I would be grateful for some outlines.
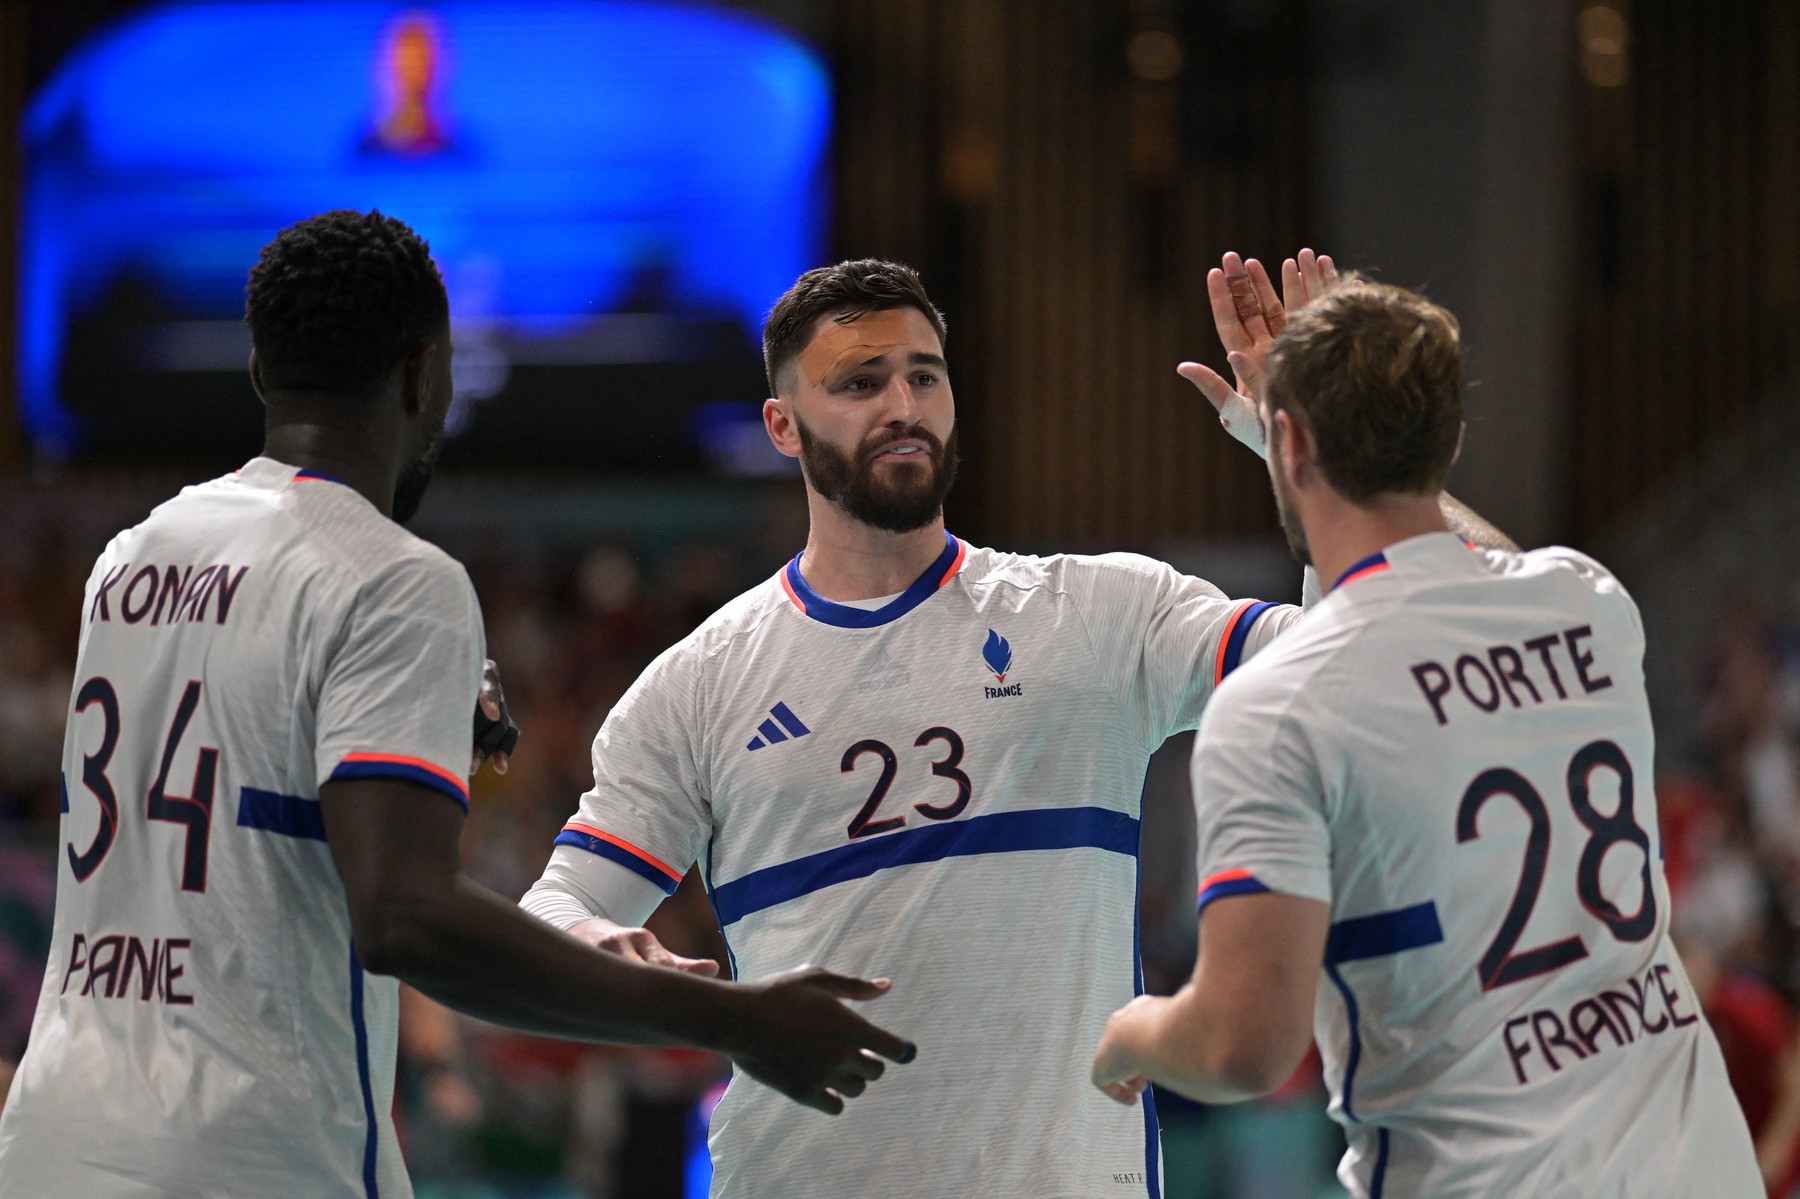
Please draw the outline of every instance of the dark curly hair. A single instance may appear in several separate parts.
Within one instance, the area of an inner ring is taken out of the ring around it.
[[[374,210],[366,214],[338,209],[318,215],[283,229],[264,249],[249,275],[245,316],[266,384],[276,388],[356,393],[374,388],[390,371],[442,332],[450,319],[447,292],[425,242],[405,224]]]
[[[850,322],[869,312],[905,307],[915,308],[927,318],[942,344],[947,334],[944,318],[928,297],[915,271],[902,263],[876,259],[858,259],[808,271],[776,302],[764,325],[764,363],[771,395],[779,394],[779,377],[812,340],[812,329],[820,317],[833,312],[839,322]]]

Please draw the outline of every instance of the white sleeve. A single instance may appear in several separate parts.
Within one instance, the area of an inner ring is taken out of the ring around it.
[[[1299,722],[1291,717],[1287,700],[1293,690],[1265,672],[1226,684],[1209,710],[1196,739],[1192,768],[1198,851],[1199,907],[1226,896],[1271,891],[1331,903],[1330,842],[1322,779],[1315,752]]]
[[[557,844],[543,874],[520,901],[521,907],[558,929],[565,930],[596,915],[625,927],[640,927],[668,895],[662,887],[631,869],[575,846]]]
[[[1303,582],[1301,607],[1308,610],[1323,599],[1324,591],[1321,581],[1315,568],[1309,564],[1303,568]]]
[[[1195,727],[1216,684],[1232,672],[1245,658],[1298,615],[1299,609],[1260,601],[1229,599],[1209,582],[1182,574],[1164,563],[1140,555],[1117,553],[1092,558],[1064,558],[1065,583],[1077,604],[1108,688],[1119,696],[1147,745],[1154,747],[1176,732]],[[1260,628],[1273,613],[1275,618],[1266,631]]]
[[[577,813],[564,825],[543,876],[522,901],[528,910],[563,928],[589,915],[600,915],[623,925],[638,926],[677,885],[706,848],[712,828],[710,805],[704,793],[698,744],[697,663],[686,641],[659,656],[613,708],[596,736],[592,752],[594,786],[582,796]]]
[[[440,791],[467,809],[473,715],[483,667],[484,643],[480,609],[466,573],[451,559],[437,554],[397,560],[357,590],[341,635],[324,662],[316,716],[315,766],[319,780],[386,778],[412,782]]]

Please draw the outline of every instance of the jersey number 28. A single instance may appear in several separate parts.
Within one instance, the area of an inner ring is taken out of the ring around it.
[[[1622,942],[1641,942],[1655,929],[1657,918],[1649,834],[1635,820],[1633,770],[1622,749],[1610,740],[1597,740],[1576,751],[1565,774],[1570,807],[1589,834],[1576,871],[1576,893],[1583,907],[1606,926],[1613,937]],[[1515,949],[1534,908],[1543,883],[1551,836],[1550,816],[1544,800],[1529,780],[1513,769],[1501,767],[1481,772],[1466,789],[1457,811],[1456,830],[1459,845],[1478,838],[1477,816],[1490,798],[1507,795],[1524,809],[1531,823],[1519,883],[1501,926],[1478,964],[1478,976],[1485,991],[1557,970],[1589,955],[1580,935],[1523,950]],[[1626,915],[1605,895],[1601,885],[1601,867],[1608,850],[1625,843],[1643,852],[1641,903],[1635,913]],[[1599,769],[1617,776],[1619,804],[1611,814],[1601,814],[1591,802],[1591,776]]]

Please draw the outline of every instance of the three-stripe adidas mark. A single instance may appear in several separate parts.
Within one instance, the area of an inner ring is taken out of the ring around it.
[[[763,721],[758,728],[759,735],[751,740],[746,748],[753,751],[794,738],[806,736],[810,731],[784,703],[778,702],[770,709],[771,718]]]

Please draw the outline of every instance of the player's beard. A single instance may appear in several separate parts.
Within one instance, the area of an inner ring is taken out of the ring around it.
[[[954,482],[959,460],[955,427],[944,442],[921,426],[876,435],[850,455],[809,431],[804,423],[797,420],[803,469],[814,490],[860,522],[891,533],[909,533],[935,521]],[[886,482],[877,473],[875,457],[888,443],[915,438],[926,443],[928,463],[895,466]]]
[[[1272,461],[1270,474],[1280,522],[1291,551],[1302,566],[1309,567],[1313,565],[1312,556],[1304,527],[1285,490],[1286,486]],[[1269,449],[1272,459],[1277,449],[1272,442]]]
[[[428,443],[415,458],[403,467],[396,483],[391,515],[398,524],[406,525],[418,511],[432,479],[436,461],[442,446],[441,429]]]

